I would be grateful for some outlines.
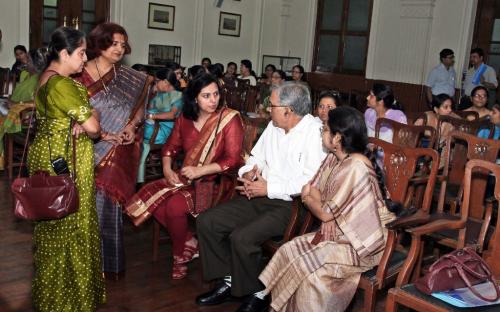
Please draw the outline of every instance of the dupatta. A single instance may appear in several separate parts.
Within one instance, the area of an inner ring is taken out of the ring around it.
[[[116,133],[122,130],[133,118],[140,109],[145,107],[151,84],[154,78],[124,66],[116,65],[115,67],[95,82],[85,70],[76,79],[87,86],[90,104],[101,114],[100,124],[104,131]],[[109,142],[101,140],[94,144],[95,179],[97,188],[103,190],[113,201],[123,205],[134,193],[141,150],[142,131],[138,131],[132,144],[115,146]]]
[[[147,184],[129,200],[125,207],[125,212],[137,227],[149,218],[164,200],[176,192],[181,191],[187,197],[189,205],[193,214],[198,214],[193,210],[194,204],[189,190],[201,180],[210,179],[218,175],[210,175],[212,176],[202,177],[196,181],[192,181],[183,180],[182,184],[174,185],[170,184],[165,178],[154,181]],[[187,151],[183,163],[183,167],[188,166],[201,166],[212,163],[215,155],[217,141],[216,136],[221,133],[224,128],[238,112],[230,109],[223,108],[220,112],[212,114],[200,131],[200,136],[198,142],[194,147]],[[204,201],[209,202],[211,206],[219,200],[209,192],[205,194],[199,194],[211,198],[204,198]],[[223,140],[219,140],[219,144],[223,144]]]

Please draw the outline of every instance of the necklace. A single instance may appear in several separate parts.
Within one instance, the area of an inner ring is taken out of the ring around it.
[[[106,94],[109,93],[109,89],[104,83],[102,79],[102,75],[101,74],[97,63],[97,59],[94,59],[94,63],[100,80]],[[112,64],[114,75],[115,80],[117,75],[116,72],[115,64]]]

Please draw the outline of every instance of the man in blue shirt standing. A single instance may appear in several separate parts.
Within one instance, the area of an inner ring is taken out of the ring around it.
[[[432,103],[433,96],[444,93],[454,98],[455,94],[455,85],[456,73],[453,67],[454,63],[454,52],[450,49],[445,48],[440,53],[440,64],[433,68],[429,74],[426,83],[426,96],[428,103]]]

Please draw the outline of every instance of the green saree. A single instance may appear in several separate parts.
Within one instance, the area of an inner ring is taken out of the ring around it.
[[[33,302],[36,311],[95,311],[98,304],[105,302],[105,287],[101,267],[100,247],[95,198],[93,151],[93,142],[85,135],[81,135],[76,141],[76,167],[77,177],[76,181],[80,202],[79,211],[59,220],[36,222],[34,232],[34,257],[35,271],[33,283]],[[46,85],[41,87],[36,98],[37,124],[37,133],[28,155],[28,167],[31,174],[39,170],[44,170],[54,174],[49,161],[48,139],[49,135],[53,158],[60,156],[64,157],[71,168],[71,144],[66,155],[65,145],[69,126],[72,119],[81,124],[91,117],[91,108],[88,101],[86,88],[70,78],[56,75],[49,79]],[[45,103],[47,110],[45,115]]]

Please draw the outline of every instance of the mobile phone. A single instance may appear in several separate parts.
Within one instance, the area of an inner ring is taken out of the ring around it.
[[[51,160],[51,165],[53,169],[57,176],[58,175],[68,174],[70,173],[69,168],[67,162],[64,158],[60,157],[55,158],[57,159]]]

